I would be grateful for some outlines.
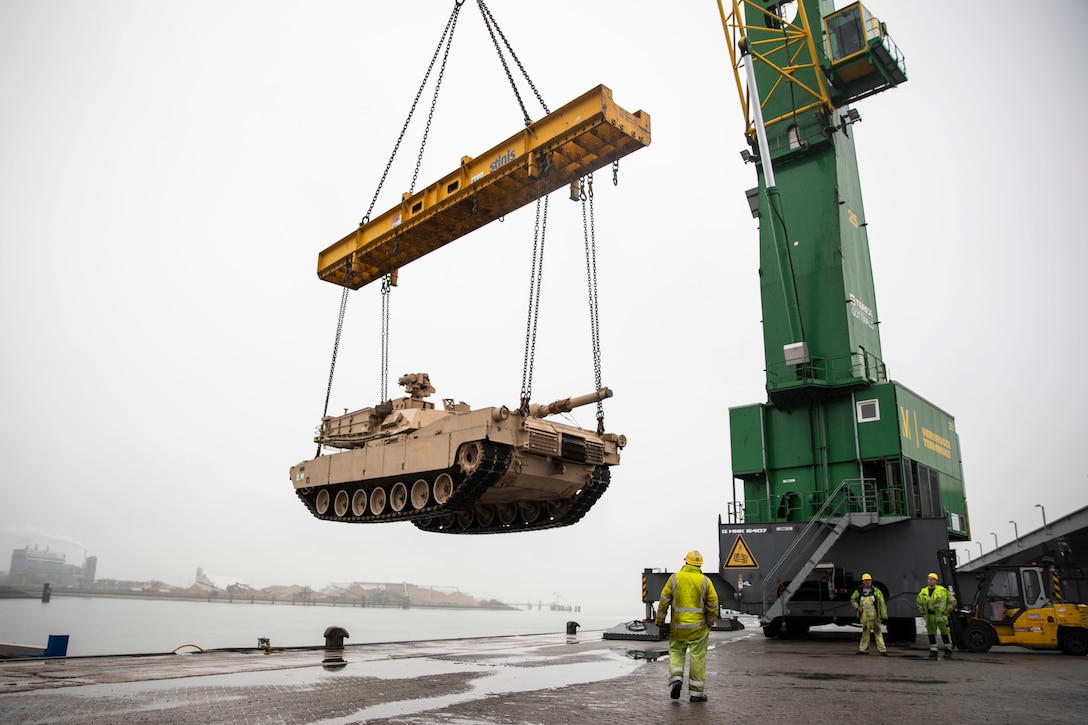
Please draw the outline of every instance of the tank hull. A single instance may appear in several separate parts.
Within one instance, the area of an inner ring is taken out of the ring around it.
[[[565,424],[509,412],[505,407],[474,410],[429,411],[412,419],[401,416],[388,426],[394,432],[361,438],[353,443],[355,447],[300,463],[291,469],[291,480],[302,503],[318,519],[348,523],[380,523],[411,520],[421,529],[443,533],[503,533],[569,525],[580,519],[607,488],[610,477],[608,467],[618,464],[622,436],[604,435]]]

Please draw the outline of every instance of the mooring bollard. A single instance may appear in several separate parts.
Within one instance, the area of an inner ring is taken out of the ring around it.
[[[346,666],[346,662],[343,658],[344,644],[344,640],[351,637],[344,628],[337,626],[331,626],[326,629],[324,634],[325,640],[325,654],[322,664],[323,668],[327,670],[336,670],[341,669]]]
[[[49,602],[51,598],[51,587],[50,583],[44,583],[41,598],[41,602],[45,603]]]
[[[566,622],[567,643],[575,643],[577,640],[577,629],[580,625],[578,622],[571,620]]]

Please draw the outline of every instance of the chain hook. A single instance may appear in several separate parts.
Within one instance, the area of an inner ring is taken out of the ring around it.
[[[613,185],[618,187],[618,179],[619,159],[613,161],[612,167],[613,175]]]

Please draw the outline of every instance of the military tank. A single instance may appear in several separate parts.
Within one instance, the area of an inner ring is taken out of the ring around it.
[[[422,530],[453,534],[509,533],[566,526],[579,521],[608,488],[611,466],[616,465],[627,438],[613,433],[599,433],[545,418],[611,397],[613,391],[603,387],[592,393],[515,411],[503,406],[472,410],[468,404],[446,398],[441,410],[425,399],[435,392],[426,372],[400,376],[406,396],[339,416],[324,416],[315,442],[340,451],[294,465],[289,473],[298,497],[313,515],[322,520],[361,524],[410,521]]]

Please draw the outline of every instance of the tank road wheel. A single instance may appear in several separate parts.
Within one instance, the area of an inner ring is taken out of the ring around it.
[[[508,526],[514,523],[517,517],[518,510],[516,506],[511,504],[501,503],[503,504],[496,504],[495,507],[496,513],[501,524]]]
[[[441,530],[449,530],[453,528],[456,522],[456,516],[452,513],[445,513],[438,516],[439,528]]]
[[[560,499],[562,500],[548,501],[546,504],[546,511],[549,518],[553,520],[560,519],[564,517],[569,509],[571,503],[566,499]]]
[[[491,527],[495,519],[495,513],[493,508],[488,505],[477,505],[475,508],[475,512],[476,520],[480,527],[485,528]]]
[[[420,479],[414,483],[411,490],[410,499],[413,509],[420,509],[425,507],[430,499],[430,487],[426,480]]]
[[[337,517],[343,517],[348,510],[349,504],[349,496],[346,490],[341,490],[336,495],[333,504],[333,508],[334,512]]]
[[[363,489],[357,489],[353,495],[351,501],[351,508],[353,515],[357,517],[362,516],[366,513],[367,507],[367,492]]]
[[[992,631],[988,626],[976,623],[968,625],[963,632],[963,642],[967,650],[977,653],[983,653],[988,651],[995,642],[995,637]]]
[[[463,529],[468,529],[472,527],[475,518],[473,509],[469,509],[458,512],[456,516],[458,526]]]
[[[483,459],[483,448],[480,442],[474,441],[463,444],[458,451],[457,458],[457,462],[462,473],[467,476],[472,474],[478,469]]]
[[[525,522],[530,524],[535,522],[539,519],[541,511],[540,503],[533,501],[521,502],[518,505],[522,518]]]
[[[389,505],[393,512],[399,512],[404,509],[408,501],[408,491],[406,486],[403,482],[398,482],[391,488],[389,496]]]
[[[1085,656],[1088,652],[1088,631],[1077,628],[1063,629],[1058,635],[1059,649],[1066,654],[1077,656]]]
[[[438,516],[431,516],[418,519],[413,522],[420,530],[433,530],[437,528],[438,524]]]
[[[385,490],[381,487],[377,487],[370,493],[370,510],[371,514],[376,516],[381,514],[385,510],[387,498]]]
[[[319,515],[323,515],[328,511],[330,503],[330,495],[327,489],[321,489],[318,493],[315,499],[315,510]]]
[[[441,473],[435,480],[433,488],[433,494],[436,504],[443,505],[448,502],[452,495],[454,487],[454,482],[451,476],[447,473]]]

